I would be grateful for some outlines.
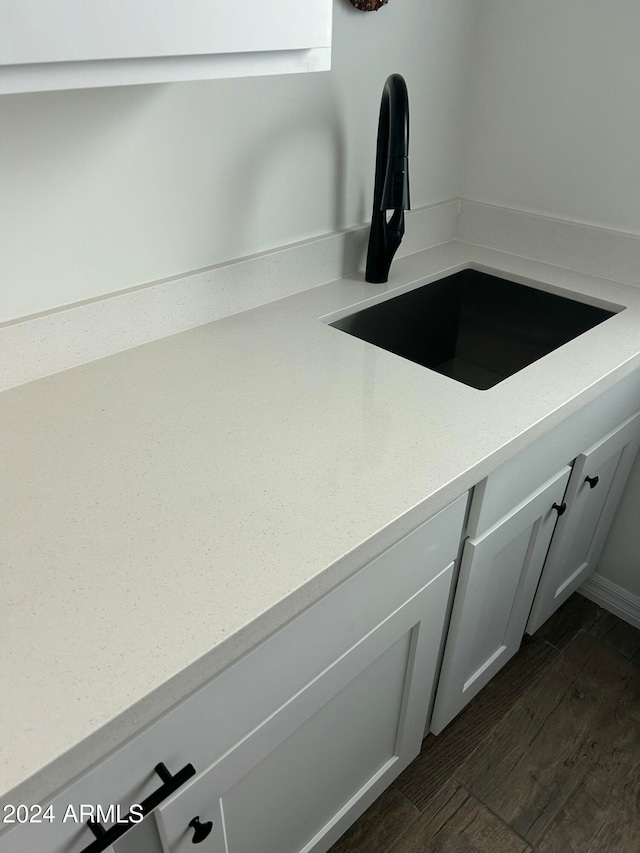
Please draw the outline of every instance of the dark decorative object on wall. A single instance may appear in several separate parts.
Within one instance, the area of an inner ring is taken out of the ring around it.
[[[389,1],[387,0],[350,0],[351,4],[357,9],[361,11],[375,11],[379,9]]]

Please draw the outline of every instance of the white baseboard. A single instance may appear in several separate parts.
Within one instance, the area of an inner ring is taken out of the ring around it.
[[[635,627],[640,629],[640,598],[600,575],[594,573],[582,586],[578,591],[582,595],[620,618]]]

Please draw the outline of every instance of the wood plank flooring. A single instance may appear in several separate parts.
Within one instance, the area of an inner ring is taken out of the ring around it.
[[[518,654],[438,737],[427,736],[420,755],[344,836],[328,852],[332,853],[575,853],[640,853],[640,632],[576,593],[532,638],[526,638]]]

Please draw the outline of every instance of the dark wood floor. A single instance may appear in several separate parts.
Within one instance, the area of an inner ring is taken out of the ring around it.
[[[441,735],[426,737],[421,754],[332,849],[330,853],[561,853],[640,853],[640,632],[576,594],[531,638],[505,668]]]

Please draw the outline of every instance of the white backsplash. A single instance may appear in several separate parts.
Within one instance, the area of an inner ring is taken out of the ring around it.
[[[25,318],[0,328],[0,391],[5,389],[204,324],[352,274],[363,268],[368,236],[368,225],[283,247],[276,250],[118,293],[105,298],[77,304],[44,314]],[[407,234],[397,256],[401,257],[455,239],[458,207],[457,199],[423,208],[407,213]]]
[[[0,391],[246,310],[336,279],[363,273],[369,226],[361,226],[152,284],[21,320],[0,327]],[[640,285],[640,236],[595,227],[536,214],[460,199],[454,199],[408,212],[406,236],[398,252],[398,258],[456,239],[628,284]]]
[[[457,238],[463,241],[538,260],[566,268],[633,285],[640,285],[640,236],[634,234],[600,228],[572,221],[563,220],[543,215],[461,199],[457,233]]]

